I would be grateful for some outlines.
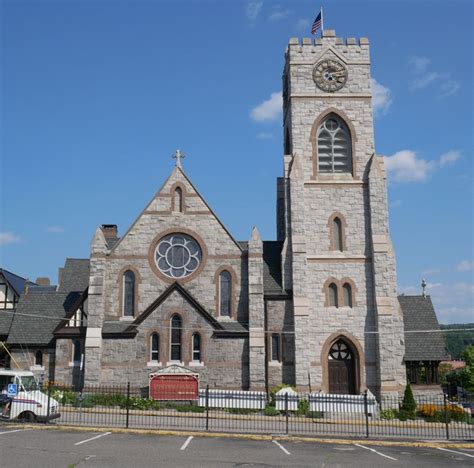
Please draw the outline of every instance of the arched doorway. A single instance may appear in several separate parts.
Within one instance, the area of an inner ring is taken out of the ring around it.
[[[329,391],[332,394],[356,394],[356,366],[354,353],[348,343],[344,339],[339,339],[333,343],[329,351],[328,356]]]

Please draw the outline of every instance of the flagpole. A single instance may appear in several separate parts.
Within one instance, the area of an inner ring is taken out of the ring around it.
[[[320,8],[321,18],[321,38],[323,35],[324,24],[323,19],[323,7]]]

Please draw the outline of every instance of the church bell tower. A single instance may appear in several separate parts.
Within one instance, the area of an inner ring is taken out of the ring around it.
[[[403,320],[396,293],[396,273],[395,258],[389,234],[385,172],[382,158],[375,155],[374,145],[369,43],[367,38],[337,38],[334,30],[325,30],[319,39],[291,39],[286,52],[283,79],[284,175],[278,182],[277,223],[278,238],[283,241],[282,266],[285,289],[292,290],[295,328],[295,377],[298,388],[329,393],[361,393],[368,388],[376,394],[395,394],[401,392],[405,384]]]

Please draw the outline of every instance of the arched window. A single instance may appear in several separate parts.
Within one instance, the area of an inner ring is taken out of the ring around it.
[[[291,153],[291,142],[290,135],[288,127],[285,132],[284,149],[284,154],[286,155],[290,155]]]
[[[158,333],[153,333],[150,338],[150,361],[155,362],[159,362],[159,337]]]
[[[322,123],[318,129],[317,138],[318,171],[322,173],[350,173],[352,169],[351,139],[349,129],[343,120],[334,114],[330,114]]]
[[[73,343],[73,362],[76,363],[80,363],[81,361],[81,344],[79,340],[74,340]]]
[[[181,362],[181,335],[182,321],[180,315],[174,315],[171,319],[171,338],[170,342],[171,352],[171,361],[176,361]]]
[[[232,278],[230,273],[226,269],[220,273],[219,278],[219,305],[220,303],[219,311],[220,315],[230,317],[231,313],[231,304],[232,282]]]
[[[343,241],[343,229],[341,220],[339,217],[335,217],[332,222],[332,246],[333,250],[343,251],[344,250]]]
[[[328,302],[329,306],[339,307],[338,306],[338,293],[337,286],[335,283],[331,283],[328,287]]]
[[[42,351],[38,350],[35,354],[35,366],[43,366],[43,355]]]
[[[181,212],[183,212],[183,195],[181,187],[177,187],[174,192],[174,211]]]
[[[201,338],[200,334],[196,333],[194,333],[192,339],[192,361],[197,362],[201,362]]]
[[[123,315],[132,317],[134,316],[135,300],[135,274],[131,270],[127,270],[123,276]]]
[[[352,288],[350,284],[346,282],[343,286],[343,294],[344,306],[351,307],[353,307],[352,294]]]

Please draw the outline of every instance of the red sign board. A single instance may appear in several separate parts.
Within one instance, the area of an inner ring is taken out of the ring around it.
[[[198,381],[197,376],[173,374],[157,375],[151,378],[149,384],[150,399],[164,401],[168,400],[175,401],[180,401],[198,400]]]

